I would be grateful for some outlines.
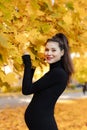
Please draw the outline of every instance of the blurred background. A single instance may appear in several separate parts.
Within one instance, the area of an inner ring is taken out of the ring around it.
[[[47,39],[54,35],[55,33],[62,32],[68,37],[71,54],[71,57],[73,61],[75,72],[72,76],[71,81],[64,93],[60,98],[61,102],[67,100],[69,100],[71,106],[72,106],[71,99],[81,99],[80,103],[84,103],[82,108],[80,111],[87,112],[87,107],[84,106],[87,102],[86,100],[87,96],[87,4],[86,0],[58,0],[16,0],[18,1],[12,0],[0,0],[0,101],[1,115],[4,115],[1,121],[0,126],[1,130],[22,130],[27,129],[25,125],[23,126],[18,125],[24,122],[19,120],[19,122],[14,123],[12,127],[11,125],[12,115],[8,121],[8,125],[5,124],[5,118],[7,122],[6,111],[7,111],[13,115],[15,121],[16,113],[20,112],[20,119],[23,114],[26,104],[30,102],[32,95],[26,98],[25,96],[23,97],[21,93],[21,89],[23,74],[23,63],[21,57],[25,48],[29,51],[32,61],[32,67],[36,69],[33,79],[34,82],[41,77],[45,73],[48,71],[49,67],[44,61],[44,45]],[[81,126],[74,123],[70,129],[71,124],[70,123],[66,129],[65,125],[65,121],[62,125],[60,130],[83,130],[87,130],[87,121],[82,116],[81,120],[85,120]],[[16,108],[19,106],[23,105],[23,108]],[[76,117],[73,114],[72,117]],[[16,107],[15,112],[14,107]],[[9,104],[10,108],[8,109]],[[66,106],[63,107],[68,108]],[[70,118],[68,121],[70,122]],[[61,104],[60,107],[61,110]],[[84,114],[87,115],[87,113]],[[81,106],[76,106],[79,107]],[[65,113],[66,116],[66,111]]]

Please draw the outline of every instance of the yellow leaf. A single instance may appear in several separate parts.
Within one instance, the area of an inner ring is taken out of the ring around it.
[[[12,73],[8,73],[4,78],[4,82],[8,82],[10,84],[16,83],[18,80],[15,73],[13,71]]]
[[[66,13],[66,14],[63,18],[64,21],[67,25],[68,23],[68,27],[71,23],[72,25],[72,19],[71,12],[70,12]]]
[[[16,41],[20,43],[24,43],[28,42],[28,40],[25,34],[26,33],[20,33],[16,35],[15,36]]]

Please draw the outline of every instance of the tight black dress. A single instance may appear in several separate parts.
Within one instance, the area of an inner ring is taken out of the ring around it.
[[[31,60],[29,55],[23,55],[22,57],[24,64],[24,73],[22,87],[22,92],[24,95],[28,95],[33,94],[33,97],[25,112],[25,121],[29,130],[58,130],[58,127],[55,121],[54,114],[54,108],[57,100],[64,90],[66,88],[68,76],[66,72],[64,70],[61,64],[61,61],[59,61],[50,65],[50,70],[41,78],[37,81],[33,83],[32,84],[32,79],[34,71],[34,70],[31,69]]]

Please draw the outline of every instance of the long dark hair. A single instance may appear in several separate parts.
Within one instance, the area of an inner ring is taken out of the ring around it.
[[[74,70],[72,62],[70,55],[70,47],[69,46],[67,37],[62,33],[59,33],[55,34],[52,38],[48,39],[46,43],[51,41],[56,42],[58,43],[61,50],[64,50],[64,54],[61,59],[62,65],[64,69],[68,74],[68,78],[69,76],[68,81],[69,81],[71,76],[74,71]]]

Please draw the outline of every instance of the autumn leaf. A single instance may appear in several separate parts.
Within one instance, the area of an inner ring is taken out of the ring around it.
[[[54,112],[55,119],[59,129],[64,130],[87,130],[87,108],[86,103],[87,105],[87,99],[80,99],[76,100],[64,100],[58,101],[60,102],[56,104]],[[0,117],[3,117],[1,118],[0,119],[0,129],[3,130],[7,129],[12,130],[28,130],[28,129],[25,123],[24,118],[24,114],[27,107],[27,105],[21,105],[23,106],[19,105],[21,106],[11,106],[13,107],[6,106],[5,108],[1,109],[0,110]]]
[[[79,52],[81,56],[82,55],[87,55],[83,54],[87,51],[87,42],[86,44],[87,38],[87,26],[86,28],[87,22],[87,9],[86,11],[87,4],[84,0],[80,0],[76,1],[72,0],[73,1],[69,1],[61,0],[63,1],[55,0],[53,5],[51,0],[38,0],[40,1],[34,0],[35,1],[29,0],[19,0],[15,2],[15,0],[3,0],[1,1],[0,2],[0,29],[2,33],[0,33],[0,67],[2,67],[4,63],[8,63],[9,56],[14,62],[13,67],[14,69],[12,70],[16,70],[17,74],[21,71],[23,70],[22,65],[21,56],[23,52],[23,49],[26,48],[30,53],[32,60],[32,64],[36,67],[44,63],[43,54],[40,54],[40,47],[44,45],[47,39],[59,32],[61,32],[65,34],[69,40],[69,44],[70,46],[71,52]],[[86,72],[86,69],[84,65],[81,69],[82,70],[84,69],[85,71],[83,71],[85,74],[84,74],[75,66],[78,74],[74,77],[76,78],[76,76],[79,81],[81,81],[81,73],[86,79]],[[79,60],[78,66],[80,66],[80,62]],[[82,78],[83,82],[85,79]],[[83,57],[79,57],[82,58],[83,60]],[[85,63],[86,65],[86,60]]]

